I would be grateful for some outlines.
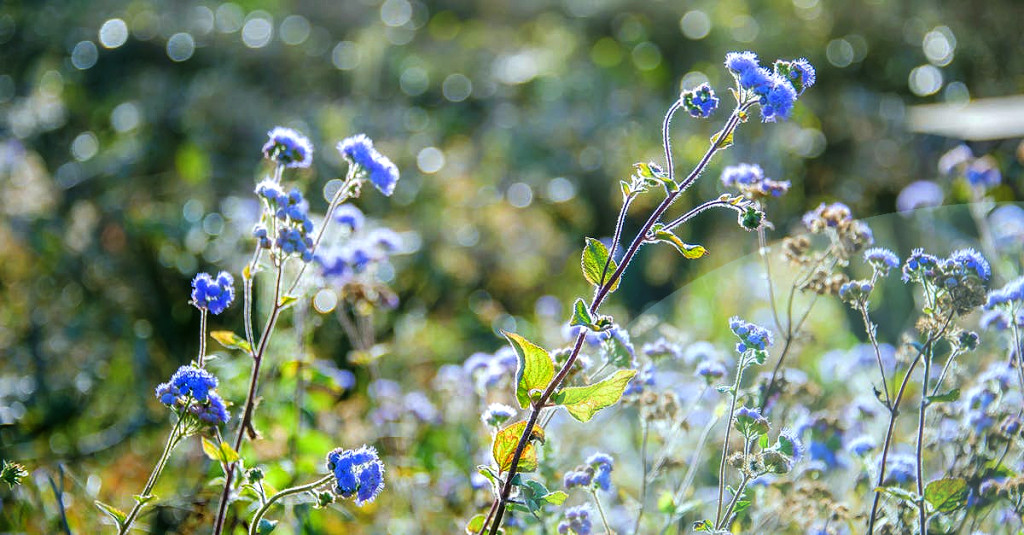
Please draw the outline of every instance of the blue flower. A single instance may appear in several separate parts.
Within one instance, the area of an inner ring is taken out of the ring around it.
[[[930,276],[938,266],[938,260],[935,256],[925,253],[921,247],[913,250],[910,256],[906,260],[902,269],[903,274],[902,279],[905,283],[913,280],[918,280],[923,276]]]
[[[972,271],[977,277],[983,281],[988,281],[991,276],[991,269],[989,263],[980,253],[975,250],[970,248],[954,251],[948,258],[966,270]]]
[[[695,375],[703,378],[709,384],[722,377],[726,374],[726,367],[722,362],[715,360],[705,360],[698,364],[695,373]]]
[[[359,208],[351,204],[342,204],[335,209],[335,220],[339,223],[348,227],[353,231],[359,230],[363,225],[365,220],[365,216]]]
[[[941,186],[933,182],[924,180],[919,180],[907,185],[898,195],[896,201],[897,210],[901,213],[907,213],[920,208],[928,208],[942,205],[944,196],[943,190]]]
[[[623,396],[630,396],[642,394],[645,390],[645,387],[650,387],[655,385],[655,376],[656,370],[653,363],[646,363],[630,381],[623,393]]]
[[[887,473],[883,484],[889,484],[894,483],[901,484],[913,481],[916,477],[916,459],[913,455],[905,454],[893,454],[888,456],[887,465]]]
[[[350,164],[358,166],[360,172],[369,178],[375,187],[386,196],[391,196],[399,179],[399,173],[397,167],[386,157],[382,155],[375,149],[371,140],[362,133],[348,138],[338,143],[337,149]]]
[[[229,415],[224,402],[218,394],[210,392],[206,403],[195,404],[190,407],[191,412],[202,421],[209,424],[217,425],[226,423],[229,419]]]
[[[307,138],[293,129],[282,127],[276,127],[268,132],[269,139],[261,150],[265,157],[287,167],[296,168],[308,168],[311,164],[312,160],[313,146]]]
[[[721,174],[721,182],[727,187],[738,187],[756,185],[766,178],[761,167],[756,164],[740,163],[740,164],[726,167]]]
[[[157,387],[157,395],[165,405],[175,402],[166,396],[170,395],[176,397],[189,397],[200,402],[206,402],[210,391],[218,385],[217,379],[205,370],[189,365],[184,365],[178,369],[168,382]]]
[[[991,310],[997,307],[1009,307],[1011,304],[1024,302],[1024,277],[1019,277],[1016,279],[1012,280],[1001,288],[989,292],[985,306],[986,309]]]
[[[878,247],[867,249],[864,253],[864,260],[868,263],[881,275],[887,275],[890,270],[899,267],[900,261],[897,255],[889,249]]]
[[[491,403],[481,416],[483,423],[487,425],[497,427],[515,416],[516,412],[513,407],[500,403]]]
[[[587,467],[583,469],[572,470],[565,473],[563,480],[563,485],[568,489],[579,487],[588,489],[593,482],[594,474],[593,468]]]
[[[742,353],[748,350],[753,350],[764,351],[773,343],[771,332],[766,329],[755,324],[747,322],[737,317],[730,318],[730,328],[733,332],[741,341],[736,348],[737,352]]]
[[[855,438],[848,443],[846,448],[849,453],[858,457],[864,457],[877,448],[877,443],[870,435],[862,435]]]
[[[557,529],[559,534],[564,535],[572,534],[577,535],[591,535],[592,531],[591,512],[588,504],[578,506],[569,508],[565,510],[565,519],[559,524]]]
[[[990,157],[985,157],[974,160],[965,170],[965,177],[972,186],[983,188],[993,188],[997,186],[1001,183],[1001,174],[998,168]]]
[[[742,52],[731,52],[726,55],[725,66],[735,75],[740,76],[748,71],[760,68],[759,62],[756,54],[750,51]]]
[[[805,58],[801,58],[787,63],[786,77],[797,91],[798,95],[802,95],[805,90],[815,84],[816,78],[816,73],[814,68]],[[776,62],[779,63],[785,63],[787,62]]]
[[[685,109],[695,118],[708,118],[717,108],[719,101],[714,92],[708,84],[704,83],[693,89],[688,91],[684,91],[680,96],[680,101]]]
[[[221,313],[232,303],[234,298],[233,278],[227,271],[221,271],[215,279],[207,273],[200,273],[193,279],[191,296],[193,305],[200,309],[205,309],[216,316]]]
[[[772,74],[769,79],[770,83],[767,89],[759,92],[762,118],[764,122],[774,122],[780,119],[785,120],[789,118],[797,98],[797,94],[790,81],[777,74]]]
[[[361,506],[374,500],[384,487],[383,475],[384,467],[375,449],[365,445],[355,450],[344,450],[340,448],[331,451],[327,457],[327,467],[334,474],[335,480],[334,492],[346,498],[354,496],[356,505]]]

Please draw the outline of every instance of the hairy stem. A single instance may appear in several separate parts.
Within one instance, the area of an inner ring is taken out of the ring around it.
[[[197,363],[198,361],[198,367],[203,368],[204,364],[206,349],[207,325],[207,309],[203,307],[200,311],[200,326],[199,349]]]
[[[719,470],[718,495],[716,514],[716,527],[721,520],[722,510],[724,500],[726,463],[729,449],[729,442],[731,435],[732,422],[735,411],[738,394],[743,372],[744,364],[744,358],[742,354],[738,362],[735,382],[732,388],[730,406],[726,426],[726,432],[722,450],[721,459]]]
[[[609,524],[598,494],[595,488],[591,488],[591,492],[593,495],[594,500],[603,524],[605,531],[607,535],[613,535],[613,532]]]
[[[300,493],[313,490],[329,482],[333,477],[333,475],[328,475],[318,480],[308,484],[282,490],[270,497],[256,512],[250,524],[250,535],[257,535],[259,532],[259,526],[260,522],[270,506],[279,500],[291,495],[300,494]]]
[[[920,500],[918,504],[919,512],[921,535],[927,535],[927,523],[928,519],[924,497],[923,460],[924,434],[927,406],[928,408],[929,403],[927,394],[931,370],[932,350],[930,347],[924,357],[924,372],[922,382],[922,392],[919,410],[919,419],[917,432],[916,453],[916,480],[917,492]]]
[[[163,471],[172,451],[181,439],[180,432],[183,419],[183,416],[179,416],[177,422],[169,435],[164,448],[143,490],[139,495],[143,497],[148,497]],[[124,535],[128,533],[141,512],[146,503],[136,500],[135,504],[127,516],[119,531],[119,535]]]

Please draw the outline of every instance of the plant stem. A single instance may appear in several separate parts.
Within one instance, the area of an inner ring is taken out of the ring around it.
[[[259,524],[265,514],[272,504],[285,497],[315,489],[329,482],[334,476],[329,474],[318,480],[308,484],[281,490],[269,498],[256,512],[251,522],[249,531],[250,535],[257,535],[259,532]]]
[[[889,409],[890,417],[881,456],[881,463],[876,488],[880,488],[884,485],[887,459],[893,436],[895,423],[899,413],[899,406],[912,373],[925,351],[931,351],[930,347],[945,331],[954,316],[951,312],[942,326],[937,332],[931,333],[924,345],[918,351],[900,385],[892,405]],[[868,535],[872,535],[881,497],[881,490],[875,490],[871,511],[869,516]]]
[[[605,530],[607,535],[615,535],[610,526],[608,522],[602,505],[599,497],[595,488],[591,488],[591,491]]]
[[[861,316],[867,333],[875,354],[880,373],[882,378],[883,390],[885,397],[887,407],[892,407],[892,402],[884,367],[877,338],[877,326],[871,322],[866,303],[861,302],[857,308],[861,312]]]
[[[680,185],[678,189],[667,196],[653,212],[624,255],[621,262],[607,282],[599,288],[589,308],[591,315],[596,313],[604,299],[619,279],[640,247],[645,242],[648,233],[683,191],[692,184],[703,171],[712,157],[720,148],[721,142],[729,137],[740,121],[740,114],[750,105],[739,105],[730,117],[726,125],[694,169]],[[505,509],[512,491],[514,475],[517,473],[519,461],[528,443],[540,412],[556,389],[566,377],[574,364],[581,350],[586,333],[581,331],[577,337],[574,347],[566,362],[533,405],[531,412],[510,463],[509,473],[502,487],[501,494],[497,497],[498,503],[494,521],[490,527],[490,535],[497,535]],[[663,131],[665,138],[666,151],[669,155],[667,140],[668,125],[672,114],[679,106],[677,101],[666,116]],[[670,177],[675,175],[670,165],[669,170]]]
[[[716,525],[716,529],[724,529],[724,527],[728,522],[736,505],[738,503],[739,497],[743,495],[746,486],[750,480],[749,474],[744,473],[744,475],[740,485],[735,492],[725,513],[721,520]]]
[[[742,354],[737,365],[736,379],[732,388],[730,406],[726,426],[726,432],[723,446],[719,471],[718,494],[718,499],[716,513],[716,527],[721,519],[722,510],[724,499],[726,463],[728,454],[733,417],[735,413],[736,404],[744,367],[744,357]]]
[[[200,311],[200,332],[199,343],[198,366],[203,369],[206,350],[207,324],[207,309],[203,307]]]
[[[643,515],[645,510],[648,481],[648,467],[647,456],[649,432],[649,424],[646,419],[643,419],[641,424],[642,428],[642,439],[641,452],[642,474],[640,495],[639,499],[640,505],[633,531],[634,535],[638,535]]]
[[[924,497],[923,462],[924,432],[926,415],[926,411],[929,403],[927,394],[931,369],[931,364],[933,349],[929,346],[928,350],[924,357],[924,375],[922,381],[922,391],[919,410],[919,419],[917,432],[916,455],[916,477],[917,491],[919,498],[919,511],[921,535],[927,535],[927,523],[928,519]]]
[[[284,267],[283,262],[277,266],[273,307],[260,339],[259,345],[253,355],[253,363],[248,393],[243,414],[233,446],[236,452],[239,450],[248,430],[251,426],[251,419],[255,407],[260,368],[273,330],[282,309],[281,296]],[[220,535],[223,529],[233,478],[237,465],[237,461],[228,465],[225,475],[225,481],[214,526],[214,535]]]
[[[179,416],[177,421],[168,438],[162,453],[152,471],[140,496],[143,497],[149,497],[152,490],[165,467],[168,460],[173,449],[178,443],[182,437],[179,434],[184,416]],[[136,500],[136,502],[119,531],[119,535],[124,535],[128,533],[146,503]]]

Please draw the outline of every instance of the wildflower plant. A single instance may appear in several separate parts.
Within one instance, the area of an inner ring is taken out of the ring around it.
[[[749,119],[752,108],[757,107],[764,122],[784,121],[791,115],[798,96],[814,83],[813,69],[804,61],[777,61],[772,68],[763,67],[753,52],[728,54],[724,63],[736,82],[731,90],[737,103],[722,129],[712,137],[710,145],[691,173],[677,177],[668,130],[675,112],[685,109],[692,117],[707,118],[717,109],[718,99],[707,85],[682,93],[665,114],[662,131],[665,162],[635,163],[633,175],[621,182],[622,202],[610,246],[587,237],[580,261],[584,277],[595,291],[589,299],[580,298],[573,303],[570,326],[578,328],[573,345],[556,370],[551,352],[517,334],[506,331],[505,335],[516,354],[515,397],[521,409],[530,411],[528,417],[497,431],[493,441],[493,468],[488,469],[495,483],[492,504],[487,513],[473,518],[468,525],[471,532],[497,534],[514,492],[524,485],[521,473],[534,471],[539,463],[537,442],[545,439],[540,415],[561,407],[578,421],[587,422],[599,411],[618,402],[638,372],[629,358],[609,363],[616,369],[604,378],[571,386],[565,384],[589,336],[614,330],[614,319],[600,314],[600,306],[617,289],[629,264],[643,245],[661,243],[671,246],[687,259],[699,259],[708,253],[703,245],[683,243],[674,230],[713,207],[736,211],[741,228],[754,232],[766,222],[763,210],[750,197],[726,194],[703,203],[671,220],[666,215],[679,196],[696,182],[715,155],[732,144],[737,127]],[[633,202],[641,196],[661,196],[660,201],[640,230],[619,255],[626,214]],[[743,359],[764,361],[764,349],[771,340],[765,331],[749,329],[740,334]],[[580,531],[569,522],[565,530]]]
[[[174,449],[187,438],[199,435],[204,453],[220,466],[222,488],[211,531],[219,535],[224,530],[232,501],[254,496],[258,508],[248,525],[250,534],[270,533],[277,523],[264,517],[272,505],[289,496],[308,494],[318,506],[326,506],[336,498],[351,499],[358,507],[374,501],[384,487],[385,467],[374,448],[366,446],[353,450],[336,449],[327,455],[327,475],[309,483],[269,493],[255,459],[242,457],[243,443],[261,437],[253,422],[265,363],[270,357],[270,341],[284,312],[309,296],[311,279],[323,286],[330,278],[345,275],[347,285],[374,263],[381,262],[400,245],[396,234],[381,227],[356,240],[352,232],[362,227],[366,219],[359,210],[347,202],[359,196],[363,184],[368,181],[386,195],[392,195],[399,177],[397,167],[373,148],[371,140],[361,134],[338,143],[338,150],[349,169],[332,193],[324,216],[318,221],[300,188],[287,185],[285,171],[311,167],[314,147],[306,137],[293,129],[278,127],[270,131],[262,152],[274,170],[256,185],[254,192],[260,204],[259,218],[252,230],[255,245],[250,260],[240,271],[241,298],[243,310],[243,336],[230,331],[207,331],[208,315],[222,315],[236,300],[235,278],[228,272],[197,274],[192,282],[191,303],[201,312],[199,355],[189,364],[181,366],[168,381],[156,387],[154,396],[174,414],[174,424],[162,453],[141,493],[135,496],[135,506],[127,513],[99,501],[95,504],[116,523],[119,533],[129,533],[144,507],[157,499],[152,492]],[[235,409],[218,391],[220,383],[208,366],[207,337],[212,337],[226,349],[238,352],[252,362],[247,395]],[[260,331],[254,326],[254,284],[258,279],[272,283],[272,305]],[[373,297],[359,300],[365,315],[373,307],[393,308],[396,297],[389,289],[373,287]],[[329,225],[347,227],[345,243],[324,243]],[[323,251],[361,251],[329,264]],[[235,434],[230,442],[226,437],[232,414],[237,414]],[[306,268],[316,258],[323,271],[318,277]],[[370,277],[362,278],[362,288],[373,285]],[[364,329],[358,340],[367,340]]]

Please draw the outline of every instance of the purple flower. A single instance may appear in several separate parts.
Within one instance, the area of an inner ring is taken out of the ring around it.
[[[680,101],[685,109],[695,118],[708,118],[717,108],[719,101],[714,92],[707,83],[705,83],[691,90],[683,92],[680,96]]]
[[[351,204],[342,204],[335,209],[335,220],[339,223],[348,227],[353,231],[359,230],[363,225],[365,220],[365,216],[359,208]]]
[[[383,474],[384,466],[374,448],[365,445],[355,450],[344,450],[340,448],[331,451],[327,457],[327,467],[335,476],[335,493],[347,498],[355,495],[355,504],[361,506],[374,500],[384,488]]]
[[[933,182],[921,180],[913,182],[904,188],[897,197],[896,206],[899,212],[904,214],[920,208],[926,208],[940,206],[943,201],[944,195],[941,187]]]

